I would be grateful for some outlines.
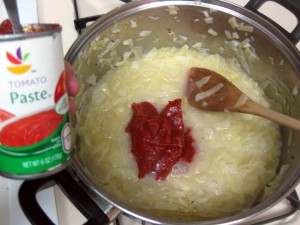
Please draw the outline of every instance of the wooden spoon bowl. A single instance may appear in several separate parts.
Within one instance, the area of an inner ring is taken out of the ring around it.
[[[189,104],[196,108],[203,110],[209,111],[220,112],[233,112],[246,113],[260,116],[294,129],[300,130],[300,121],[297,120],[285,115],[264,107],[251,99],[246,95],[238,88],[223,76],[213,71],[204,68],[200,68],[194,67],[189,70],[189,74],[187,86],[187,97]]]

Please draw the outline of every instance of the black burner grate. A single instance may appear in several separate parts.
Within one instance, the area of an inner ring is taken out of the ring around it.
[[[80,35],[82,32],[86,27],[89,22],[92,22],[96,20],[102,16],[100,15],[91,16],[89,17],[79,18],[78,7],[77,0],[73,0],[74,2],[74,6],[76,19],[74,21],[75,28]],[[131,2],[131,0],[119,0],[125,3],[127,3]]]

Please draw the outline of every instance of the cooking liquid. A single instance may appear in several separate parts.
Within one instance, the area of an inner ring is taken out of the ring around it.
[[[70,128],[68,112],[69,105],[65,82],[64,61],[60,34],[61,28],[58,24],[53,25],[32,25],[22,34],[15,34],[0,35],[0,96],[0,173],[5,176],[13,178],[34,178],[49,175],[60,170],[71,157],[72,153],[71,149]]]

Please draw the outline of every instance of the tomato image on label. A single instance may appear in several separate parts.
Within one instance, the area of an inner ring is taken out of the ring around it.
[[[1,123],[13,117],[15,116],[13,114],[2,109],[0,109],[0,123]]]
[[[64,71],[61,74],[55,89],[54,100],[55,103],[57,103],[62,96],[66,93],[66,75]]]
[[[66,89],[66,82],[65,84],[66,79],[66,75],[64,71],[61,74],[55,89],[54,98],[55,106],[55,110],[58,114],[62,115],[68,112],[69,106],[68,95]]]
[[[0,135],[0,144],[11,147],[22,147],[32,145],[37,143],[43,140],[53,133],[62,121],[64,116],[58,114],[53,110],[50,110],[42,112],[20,119],[9,124],[2,128]]]

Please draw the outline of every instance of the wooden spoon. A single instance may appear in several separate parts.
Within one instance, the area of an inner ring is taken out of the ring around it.
[[[257,115],[266,118],[283,125],[300,131],[300,121],[287,116],[267,108],[255,102],[247,96],[239,89],[227,79],[221,75],[213,71],[207,69],[194,67],[190,69],[187,87],[187,96],[189,103],[194,107],[203,110],[219,112],[224,112],[228,111],[232,112],[247,113]]]

